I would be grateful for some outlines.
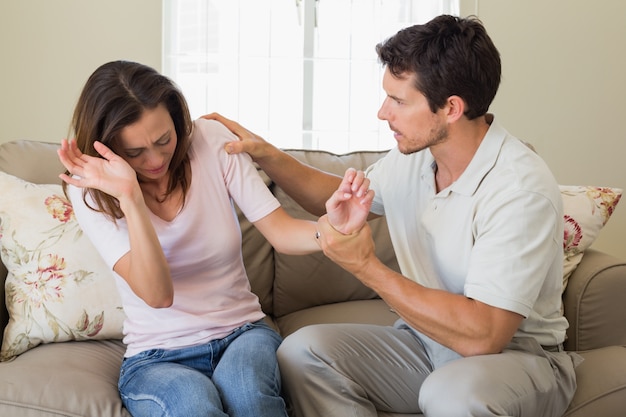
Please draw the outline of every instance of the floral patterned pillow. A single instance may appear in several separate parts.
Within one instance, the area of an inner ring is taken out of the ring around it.
[[[0,171],[0,238],[1,258],[8,271],[5,286],[7,308],[9,317],[0,351],[0,361],[6,361],[40,344],[73,340],[104,339],[121,338],[124,315],[119,295],[111,272],[79,227],[70,204],[65,197],[60,185],[39,185],[30,183]]]
[[[607,223],[622,195],[622,189],[616,188],[584,186],[570,186],[560,185],[564,209],[564,240],[563,245],[564,251],[563,288],[564,290],[571,275],[580,262],[586,249],[594,242],[603,226]]]

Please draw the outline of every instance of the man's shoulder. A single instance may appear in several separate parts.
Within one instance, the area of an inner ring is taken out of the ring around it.
[[[559,196],[558,189],[558,184],[553,174],[547,164],[535,150],[524,142],[514,137],[507,137],[504,141],[497,162],[489,176],[492,181],[487,181],[486,186],[494,181],[501,186],[512,190],[516,190],[528,192],[546,196],[552,199]]]

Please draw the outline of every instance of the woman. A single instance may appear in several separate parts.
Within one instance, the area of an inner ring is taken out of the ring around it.
[[[172,82],[148,66],[120,60],[102,65],[88,79],[75,110],[72,124],[76,141],[63,141],[58,156],[68,172],[61,175],[79,223],[114,273],[127,318],[124,324],[124,341],[127,346],[118,386],[123,403],[133,416],[287,416],[280,393],[280,377],[275,354],[282,338],[264,322],[259,300],[251,291],[242,260],[240,231],[233,201],[278,251],[291,254],[303,254],[318,250],[315,223],[290,218],[267,189],[247,156],[229,155],[222,148],[235,137],[219,122],[201,119],[192,123],[184,97]],[[334,217],[342,230],[349,232],[351,225],[362,224],[372,197],[362,173],[348,172],[340,190],[346,204],[341,217]],[[359,215],[349,217],[354,207]]]

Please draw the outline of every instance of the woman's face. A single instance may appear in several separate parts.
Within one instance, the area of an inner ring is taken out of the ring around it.
[[[167,181],[168,177],[169,166],[177,145],[177,136],[173,121],[167,109],[163,104],[159,104],[155,109],[146,109],[138,121],[123,128],[120,135],[120,145],[118,153],[137,173],[141,182],[154,182]]]

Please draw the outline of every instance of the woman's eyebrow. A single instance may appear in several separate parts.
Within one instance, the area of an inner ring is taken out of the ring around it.
[[[152,142],[152,143],[156,143],[166,138],[171,134],[171,130],[167,130],[165,133]],[[136,151],[141,150],[146,148],[144,147],[137,147],[135,148],[124,148],[125,151]]]

